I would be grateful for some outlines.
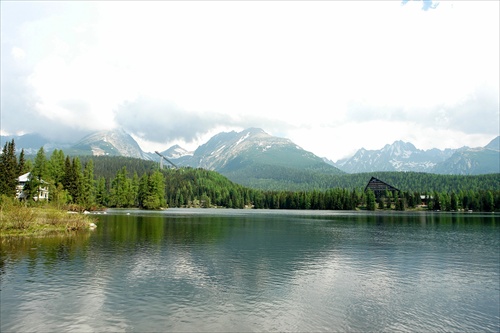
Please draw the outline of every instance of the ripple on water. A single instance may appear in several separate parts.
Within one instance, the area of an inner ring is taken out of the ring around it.
[[[320,219],[303,219],[294,212],[293,218],[274,214],[268,222],[260,211],[257,220],[242,216],[243,222],[235,218],[218,220],[213,215],[205,222],[199,213],[195,220],[188,216],[173,220],[143,216],[140,224],[131,216],[112,224],[113,229],[107,230],[104,221],[86,244],[40,244],[26,256],[8,257],[2,266],[2,331],[499,331],[499,243],[498,228],[496,224],[459,231],[437,224],[430,226],[417,223],[399,224],[391,220],[390,224],[345,220],[336,215],[332,222],[323,214]],[[177,239],[176,229],[184,232]]]

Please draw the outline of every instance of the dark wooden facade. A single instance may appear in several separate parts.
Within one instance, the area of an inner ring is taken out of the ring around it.
[[[386,190],[387,191],[392,192],[393,197],[395,194],[400,192],[400,190],[378,179],[374,177],[371,177],[371,178],[366,187],[365,188],[365,192],[369,189],[371,189],[374,193],[377,199],[384,195]]]

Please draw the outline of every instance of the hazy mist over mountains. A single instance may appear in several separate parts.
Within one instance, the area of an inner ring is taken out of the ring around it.
[[[180,166],[200,167],[225,173],[241,173],[250,168],[267,167],[284,168],[283,172],[293,169],[330,174],[371,172],[376,171],[409,171],[446,174],[480,174],[500,172],[500,137],[497,137],[484,147],[464,147],[457,149],[434,149],[424,150],[418,149],[410,142],[396,141],[378,150],[368,150],[361,148],[351,157],[334,162],[318,156],[301,148],[289,139],[272,136],[258,128],[251,128],[238,132],[222,132],[216,135],[193,151],[189,151],[177,145],[159,152]],[[134,138],[122,129],[108,131],[99,131],[86,136],[76,143],[54,144],[36,133],[13,137],[2,136],[2,144],[8,140],[15,139],[17,152],[24,148],[26,154],[35,154],[42,145],[48,154],[52,149],[61,149],[70,155],[115,156],[124,156],[157,161],[160,157],[153,152],[144,152]]]

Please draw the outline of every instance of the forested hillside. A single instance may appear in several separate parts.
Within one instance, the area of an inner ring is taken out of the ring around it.
[[[399,209],[414,208],[421,204],[421,195],[426,195],[429,209],[450,210],[478,210],[487,211],[500,210],[500,174],[473,176],[442,175],[408,172],[388,172],[336,175],[312,174],[304,175],[299,172],[294,175],[298,182],[263,182],[254,187],[238,184],[216,172],[198,168],[160,169],[156,163],[139,159],[119,157],[75,157],[65,156],[62,150],[54,150],[48,158],[42,147],[33,160],[26,160],[23,150],[17,158],[13,141],[6,144],[0,157],[0,193],[12,197],[16,194],[17,176],[30,171],[30,178],[24,189],[27,198],[33,198],[41,186],[48,186],[50,191],[50,201],[58,206],[75,205],[84,209],[95,209],[99,207],[136,207],[148,209],[171,207],[210,207],[292,209],[377,209]],[[372,175],[401,190],[395,195],[388,193],[377,200],[371,191],[363,191]],[[278,167],[261,170],[263,174],[267,172],[294,172]]]
[[[158,163],[151,161],[131,157],[111,156],[82,156],[78,158],[84,166],[88,161],[93,160],[95,177],[103,177],[108,180],[112,179],[116,175],[117,171],[124,167],[133,174],[135,171],[140,176],[147,172],[151,172],[158,169]]]
[[[237,177],[228,177],[233,182],[251,188],[263,190],[286,191],[326,190],[333,188],[341,188],[363,190],[372,176],[381,179],[403,191],[413,191],[424,192],[435,191],[486,190],[500,191],[500,174],[492,174],[471,176],[459,175],[444,175],[414,172],[377,172],[353,174],[331,175],[326,175],[322,173],[307,172],[276,166],[261,166],[257,170],[263,177],[259,179],[245,178],[243,172],[239,173]],[[94,173],[97,178],[103,177],[109,181],[124,165],[131,174],[135,172],[140,176],[146,172],[150,172],[159,168],[158,163],[135,158],[102,156],[95,157],[85,156],[79,158],[83,165],[92,159],[94,163]],[[274,174],[266,179],[266,174]],[[228,181],[227,178],[215,173]],[[293,178],[293,182],[286,179]],[[283,175],[280,180],[279,174]],[[239,182],[232,179],[237,178]]]

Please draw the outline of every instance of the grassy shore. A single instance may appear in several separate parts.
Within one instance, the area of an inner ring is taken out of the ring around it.
[[[11,236],[40,236],[57,233],[65,233],[80,230],[86,230],[90,228],[90,224],[95,222],[96,220],[90,216],[77,213],[70,213],[64,209],[59,209],[48,206],[38,206],[32,207],[17,203],[8,202],[8,203],[3,202],[0,206],[0,237]]]

